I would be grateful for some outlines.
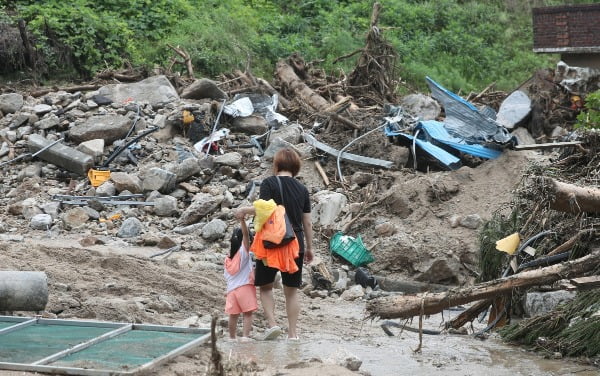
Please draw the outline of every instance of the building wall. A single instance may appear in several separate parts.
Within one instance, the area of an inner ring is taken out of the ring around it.
[[[537,8],[533,9],[534,52],[575,52],[588,53],[600,52],[600,4],[591,4],[587,5],[575,5],[551,7]]]
[[[570,66],[581,67],[588,67],[593,68],[600,69],[600,54],[598,53],[594,54],[592,53],[566,54],[566,53],[561,55],[561,60]]]

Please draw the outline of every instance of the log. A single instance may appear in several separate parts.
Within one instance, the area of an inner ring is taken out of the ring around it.
[[[315,166],[317,170],[322,178],[325,185],[326,186],[327,186],[331,183],[330,182],[323,168],[319,162],[317,161],[315,161]]]
[[[453,319],[445,323],[445,327],[448,328],[459,329],[467,323],[472,321],[477,318],[478,315],[485,310],[492,304],[492,300],[482,300],[473,305],[469,308],[461,313]]]
[[[315,110],[320,112],[326,109],[329,105],[327,100],[319,95],[311,89],[298,77],[293,68],[284,61],[279,61],[276,66],[276,75],[282,83],[290,89],[290,91],[299,96],[302,101],[306,103]]]
[[[565,183],[552,179],[548,179],[549,183],[548,184],[552,194],[552,200],[550,203],[550,208],[559,211],[576,214],[581,212],[596,213],[600,213],[600,190],[595,188],[581,187],[571,184]]]
[[[26,271],[0,271],[0,311],[44,311],[48,300],[48,287],[47,276],[44,272]]]
[[[600,258],[600,250],[596,250],[591,254],[576,260],[535,270],[527,271],[507,277],[483,283],[467,288],[453,290],[441,293],[421,295],[382,297],[369,301],[366,308],[370,317],[379,317],[383,319],[408,318],[422,314],[428,315],[438,313],[450,307],[468,303],[473,301],[492,298],[510,292],[512,289],[547,284],[566,278],[578,277],[597,268]]]

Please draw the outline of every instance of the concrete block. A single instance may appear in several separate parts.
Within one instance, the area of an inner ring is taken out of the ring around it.
[[[94,162],[92,157],[75,149],[60,143],[58,143],[36,156],[39,158],[71,172],[84,176],[87,175],[88,170],[92,167]],[[28,146],[31,153],[34,153],[53,143],[42,136],[35,134],[29,135]]]

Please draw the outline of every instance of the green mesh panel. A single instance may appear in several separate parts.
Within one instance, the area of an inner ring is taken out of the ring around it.
[[[7,322],[1,322],[0,320],[0,330],[5,328],[11,326],[18,324],[18,322],[11,322],[13,323]]]
[[[115,329],[113,328],[107,328],[83,326],[54,325],[34,324],[6,334],[0,335],[0,362],[25,363],[31,363],[98,336]],[[17,324],[15,323],[8,323],[11,325]],[[0,323],[1,326],[6,323]]]
[[[92,368],[124,372],[132,370],[202,336],[202,334],[165,332],[138,330],[133,330],[95,345],[91,347],[58,360],[49,365],[63,367]]]

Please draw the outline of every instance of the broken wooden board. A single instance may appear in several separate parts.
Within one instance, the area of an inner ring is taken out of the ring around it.
[[[580,145],[582,144],[582,141],[570,141],[568,142],[545,143],[539,144],[517,145],[515,146],[515,150],[526,150],[547,149],[560,147],[564,147]]]
[[[595,288],[600,286],[600,274],[595,276],[582,277],[571,279],[570,278],[570,283],[574,285],[579,289],[588,289]]]
[[[369,157],[366,157],[345,152],[341,154],[341,159],[351,162],[367,165],[371,165],[386,168],[392,168],[394,164],[390,161],[387,161]],[[304,132],[304,138],[307,143],[316,148],[327,153],[336,157],[340,154],[338,150],[332,147],[317,140],[312,136]]]

